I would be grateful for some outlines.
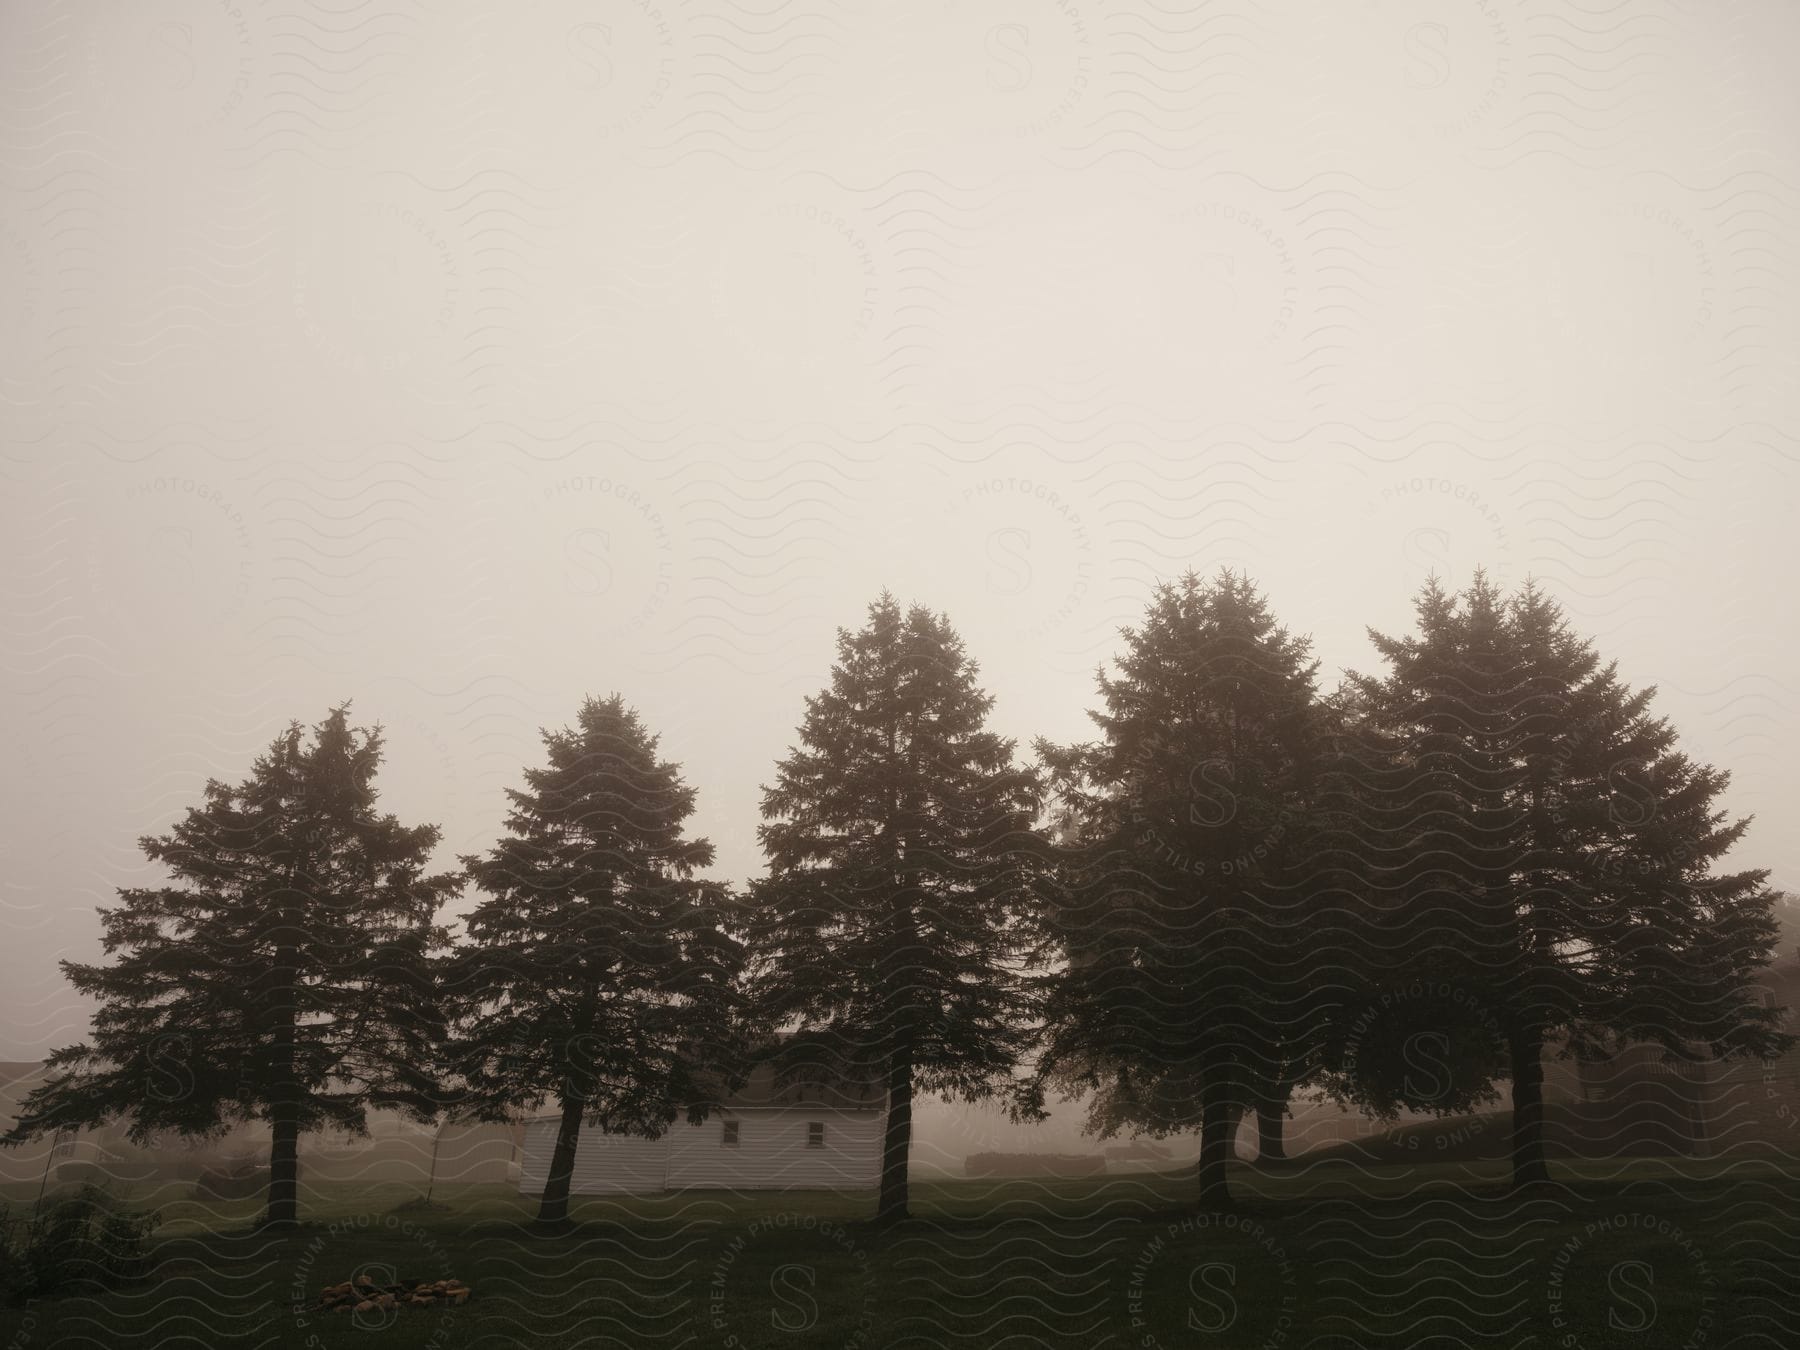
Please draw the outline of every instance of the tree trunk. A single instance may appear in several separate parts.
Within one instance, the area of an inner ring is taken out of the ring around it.
[[[1512,1181],[1515,1189],[1546,1183],[1549,1179],[1545,1155],[1543,1098],[1542,1027],[1534,1023],[1516,1023],[1509,1037],[1512,1074]]]
[[[303,1093],[297,1077],[298,1014],[296,1005],[297,955],[292,946],[280,947],[269,975],[272,1029],[270,1049],[269,1118],[271,1128],[270,1175],[263,1226],[288,1228],[297,1224],[298,1143]],[[297,921],[290,910],[283,912],[284,929],[288,932]]]
[[[441,1144],[442,1133],[447,1126],[447,1122],[439,1124],[434,1133],[434,1140],[429,1169],[427,1190],[425,1198],[428,1206],[431,1201],[435,1185],[435,1171]]]
[[[1259,1100],[1257,1109],[1258,1131],[1258,1163],[1281,1163],[1287,1160],[1285,1148],[1284,1132],[1288,1101],[1292,1089],[1284,1085],[1275,1092]]]
[[[290,1100],[277,1103],[271,1111],[272,1138],[270,1156],[270,1176],[263,1227],[291,1227],[297,1223],[298,1162],[297,1150],[299,1134],[298,1112],[294,1103]]]
[[[567,1219],[573,1170],[581,1126],[586,1103],[576,1096],[565,1096],[563,1100],[561,1117],[541,1201],[538,1219],[539,1223],[561,1223]]]
[[[1228,1208],[1232,1203],[1226,1169],[1232,1150],[1234,1115],[1223,1087],[1204,1086],[1202,1090],[1202,1130],[1198,1171],[1200,1208],[1209,1210]]]
[[[913,1076],[910,1055],[901,1051],[890,1062],[888,1090],[888,1110],[883,1149],[883,1161],[876,1217],[878,1223],[896,1222],[908,1218],[908,1168],[910,1149]]]

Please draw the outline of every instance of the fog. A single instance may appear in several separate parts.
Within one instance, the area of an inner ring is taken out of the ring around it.
[[[0,755],[0,1060],[28,1060],[83,1037],[88,1013],[55,964],[100,958],[95,907],[152,876],[134,841],[175,821],[211,776],[237,779],[282,726],[343,700],[388,731],[384,805],[443,827],[442,861],[490,845],[542,726],[570,722],[583,695],[621,691],[685,767],[724,879],[756,875],[759,789],[831,665],[834,637],[883,588],[949,613],[982,665],[998,728],[1021,739],[1083,736],[1094,674],[1159,577],[1243,567],[1335,675],[1374,662],[1364,628],[1403,629],[1422,581],[1537,577],[1635,684],[1654,684],[1691,753],[1732,770],[1731,809],[1759,817],[1738,856],[1798,879],[1795,672],[1797,282],[1800,10],[1786,4],[1224,4],[616,5],[82,3],[25,2],[0,13]],[[932,1113],[921,1146],[1023,1146],[986,1113]],[[1071,1147],[1076,1123],[1061,1116],[1031,1147]]]

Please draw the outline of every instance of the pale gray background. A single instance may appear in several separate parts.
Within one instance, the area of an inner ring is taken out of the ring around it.
[[[725,877],[754,873],[757,791],[831,662],[833,637],[883,587],[949,612],[984,666],[1005,732],[1081,735],[1094,669],[1159,576],[1243,566],[1334,671],[1372,662],[1362,626],[1403,627],[1424,577],[1538,576],[1636,683],[1655,683],[1692,752],[1732,769],[1731,807],[1760,816],[1741,857],[1800,880],[1795,830],[1796,310],[1800,7],[1780,0],[1141,4],[1018,0],[696,3],[8,0],[0,6],[0,411],[5,589],[0,594],[0,1058],[30,1058],[82,1036],[86,1014],[54,962],[98,957],[96,906],[147,874],[133,841],[172,823],[211,774],[236,778],[290,716],[313,721],[338,699],[389,729],[384,801],[404,819],[442,822],[445,858],[488,845],[541,725],[568,722],[583,694],[623,691],[687,768]]]

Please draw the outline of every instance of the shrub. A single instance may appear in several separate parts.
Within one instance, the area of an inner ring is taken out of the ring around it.
[[[51,1198],[28,1217],[21,1217],[0,1205],[0,1296],[10,1302],[97,1292],[142,1276],[148,1262],[148,1240],[160,1217],[158,1213],[126,1209],[116,1196],[98,1187],[84,1184],[76,1193]]]

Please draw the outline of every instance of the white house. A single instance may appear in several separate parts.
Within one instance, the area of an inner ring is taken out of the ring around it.
[[[876,1081],[806,1065],[781,1070],[767,1063],[755,1068],[743,1089],[731,1095],[702,1124],[690,1124],[683,1115],[658,1139],[606,1134],[585,1124],[579,1137],[571,1185],[573,1194],[639,1194],[688,1189],[874,1189],[878,1184],[886,1111],[885,1092]],[[519,1178],[521,1194],[542,1195],[559,1125],[555,1113],[526,1120]]]

